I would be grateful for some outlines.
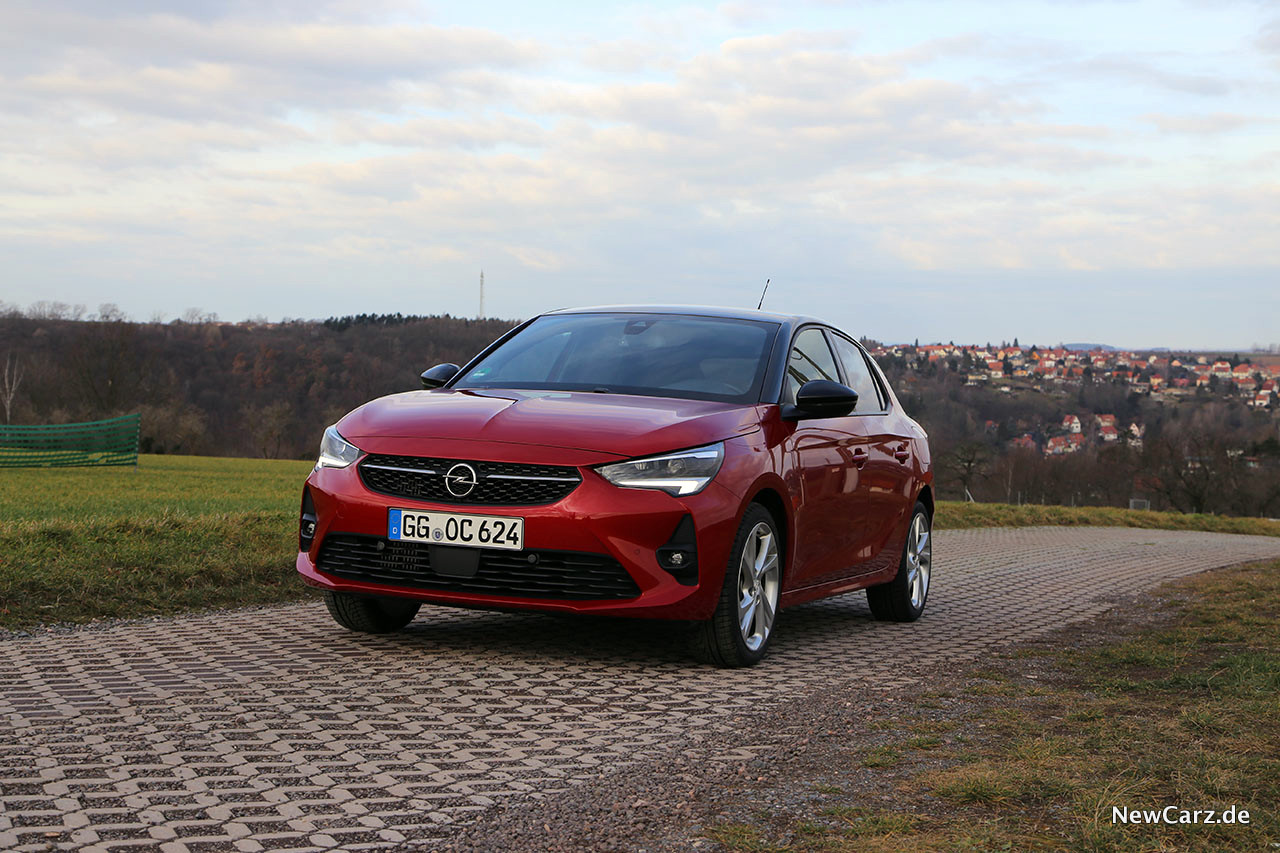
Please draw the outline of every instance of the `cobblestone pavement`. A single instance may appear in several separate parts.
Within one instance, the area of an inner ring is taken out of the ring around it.
[[[503,798],[550,793],[609,769],[700,738],[735,713],[783,703],[807,692],[870,684],[887,688],[910,683],[922,667],[969,661],[992,647],[1098,614],[1113,597],[1134,594],[1164,580],[1243,561],[1280,557],[1280,539],[1116,528],[1035,528],[938,532],[935,581],[926,617],[913,625],[874,623],[860,593],[785,611],[770,658],[750,671],[722,671],[689,663],[677,627],[661,623],[486,613],[426,607],[408,631],[384,638],[339,630],[317,603],[130,623],[0,640],[0,850],[356,850],[428,845]]]

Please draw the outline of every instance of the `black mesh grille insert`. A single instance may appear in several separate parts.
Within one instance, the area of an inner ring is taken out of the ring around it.
[[[573,467],[535,465],[375,454],[370,454],[357,466],[362,480],[369,489],[388,495],[456,505],[536,505],[554,503],[571,493],[582,481],[579,472]],[[477,482],[469,493],[460,497],[446,489],[445,474],[458,464],[466,464],[475,472]]]
[[[387,540],[379,537],[350,534],[331,534],[324,539],[317,560],[317,569],[332,576],[365,582],[431,589],[532,598],[586,600],[635,598],[641,592],[634,580],[616,560],[600,554],[563,551],[519,551],[481,550],[476,576],[468,578],[445,577],[431,570],[428,544]],[[537,558],[532,564],[529,560],[531,555]]]

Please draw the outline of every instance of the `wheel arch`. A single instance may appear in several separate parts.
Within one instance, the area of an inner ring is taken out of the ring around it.
[[[739,515],[745,514],[747,508],[754,503],[764,507],[774,519],[782,539],[780,552],[783,556],[783,579],[788,576],[792,562],[791,544],[793,540],[791,518],[785,498],[771,485],[765,484],[756,489],[744,504]]]
[[[935,504],[932,486],[928,484],[924,484],[921,488],[917,496],[917,500],[925,505],[931,522],[935,514]]]

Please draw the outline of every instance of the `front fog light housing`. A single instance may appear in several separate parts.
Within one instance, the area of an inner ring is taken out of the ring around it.
[[[723,461],[724,445],[720,443],[657,456],[598,466],[595,470],[613,485],[626,488],[657,489],[675,496],[685,496],[698,493],[715,477]]]
[[[320,448],[319,457],[315,466],[316,471],[322,468],[346,468],[359,458],[361,451],[354,445],[344,439],[338,432],[335,426],[329,426],[324,432]]]
[[[299,530],[299,551],[309,551],[314,540],[317,527],[317,515],[310,489],[304,485],[303,492]]]

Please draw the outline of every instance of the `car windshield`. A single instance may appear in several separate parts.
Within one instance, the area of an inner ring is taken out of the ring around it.
[[[628,313],[590,313],[541,316],[470,369],[449,387],[461,389],[499,388],[586,391],[744,403],[757,402],[777,324],[751,320],[685,315]]]

